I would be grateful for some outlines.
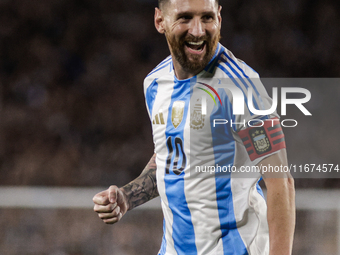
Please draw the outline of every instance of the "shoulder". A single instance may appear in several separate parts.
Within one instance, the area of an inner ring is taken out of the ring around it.
[[[150,77],[151,79],[151,77],[155,78],[156,77],[160,77],[164,75],[169,74],[172,70],[173,68],[172,59],[171,55],[170,55],[157,65],[146,77],[146,79]]]
[[[237,58],[235,56],[231,51],[226,48],[223,49],[225,50],[220,53],[219,58],[216,64],[218,69],[224,74],[224,76],[231,78],[259,78],[259,74],[252,68],[244,62],[244,61]]]
[[[172,59],[171,55],[170,55],[161,62],[145,77],[144,82],[144,90],[145,92],[147,88],[160,78],[170,74],[172,72],[173,68]]]
[[[252,100],[255,109],[260,110],[270,109],[272,105],[272,101],[262,83],[258,73],[243,61],[234,56],[234,54],[228,49],[224,48],[220,53],[216,62],[216,69],[214,74],[214,78],[217,78],[223,86],[225,93],[231,104],[248,106],[249,100]],[[253,115],[246,106],[246,114],[250,119]],[[249,95],[253,95],[250,98]]]

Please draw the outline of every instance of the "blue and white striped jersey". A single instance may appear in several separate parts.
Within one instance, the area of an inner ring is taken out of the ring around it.
[[[264,255],[269,253],[269,239],[266,215],[266,203],[258,183],[261,176],[258,172],[250,178],[239,178],[236,173],[216,174],[218,167],[233,167],[238,170],[242,166],[253,166],[260,162],[263,158],[277,152],[270,152],[251,161],[249,152],[237,132],[245,127],[241,124],[255,118],[270,118],[274,116],[254,116],[246,105],[248,87],[252,87],[254,106],[258,109],[270,109],[271,101],[261,82],[252,81],[251,78],[258,78],[258,74],[243,62],[239,60],[228,50],[219,44],[215,54],[205,70],[190,79],[179,80],[175,77],[171,56],[165,59],[145,78],[144,87],[147,108],[152,124],[157,167],[157,181],[164,217],[164,233],[159,255],[239,255],[243,254]],[[232,87],[242,91],[245,99],[245,115],[232,115],[233,100]],[[214,119],[233,121],[234,125],[213,125]],[[230,90],[219,87],[219,83],[228,83]]]

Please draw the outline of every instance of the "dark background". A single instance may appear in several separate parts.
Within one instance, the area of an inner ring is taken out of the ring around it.
[[[0,185],[35,186],[67,186],[78,187],[122,185],[137,177],[153,153],[151,128],[145,107],[142,82],[145,76],[169,54],[165,38],[156,32],[153,23],[154,8],[157,2],[153,0],[0,0]],[[322,0],[246,0],[222,1],[222,44],[266,78],[339,77],[340,71],[340,1]],[[135,211],[127,214],[119,224],[107,226],[100,221],[92,210],[60,209],[12,209],[0,208],[0,254],[69,255],[90,254],[145,255],[156,254],[160,246],[162,231],[162,217],[160,211]],[[297,118],[300,126],[292,129],[285,129],[289,161],[293,164],[316,163],[339,163],[339,104],[340,87],[325,84],[312,88],[312,101],[305,106],[313,113],[313,117],[305,117],[293,108],[289,108],[290,115],[284,118]],[[298,210],[297,225],[293,254],[304,254],[315,255],[336,253],[339,218],[337,211],[314,211]],[[295,179],[297,188],[321,188],[328,189],[340,187],[338,179],[316,178]]]
[[[144,102],[142,82],[145,76],[163,59],[169,54],[165,38],[154,30],[153,17],[156,1],[138,0],[121,1],[105,0],[34,0],[30,1],[0,0],[0,185],[100,186],[114,184],[123,185],[138,175],[148,161],[153,151],[151,129]],[[220,1],[223,6],[222,43],[263,77],[338,77],[340,72],[339,17],[340,2],[336,1],[292,1],[237,1]],[[287,140],[290,161],[294,163],[298,158],[301,146],[296,146],[294,134],[298,134],[301,128],[288,133]],[[335,100],[334,91],[325,87],[318,89],[324,97]],[[333,185],[327,180],[311,180],[318,187]],[[298,180],[297,185],[308,186],[305,181]],[[326,157],[323,163],[329,163]]]

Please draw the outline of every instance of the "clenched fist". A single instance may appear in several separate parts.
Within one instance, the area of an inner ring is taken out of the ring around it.
[[[126,196],[123,191],[116,186],[110,186],[108,189],[96,194],[93,198],[93,202],[95,203],[94,207],[94,211],[98,213],[99,218],[100,218],[107,224],[113,224],[119,221],[128,209],[128,205]]]

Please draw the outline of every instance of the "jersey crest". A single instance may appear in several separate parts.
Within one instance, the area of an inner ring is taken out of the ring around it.
[[[195,130],[202,129],[204,126],[205,116],[206,115],[202,114],[202,104],[198,98],[198,101],[194,106],[191,112],[190,117],[190,127],[193,129],[197,129]]]
[[[184,111],[185,102],[183,101],[176,101],[173,103],[172,112],[171,118],[173,126],[176,128],[179,126],[182,121],[183,117]]]

